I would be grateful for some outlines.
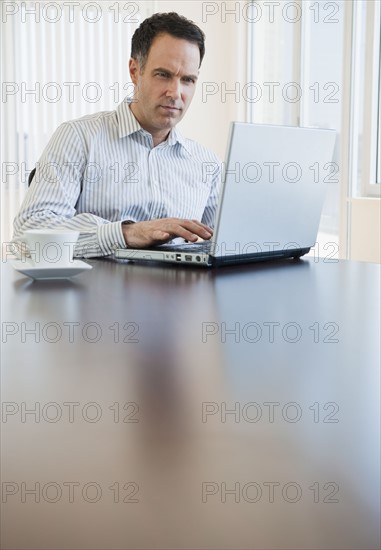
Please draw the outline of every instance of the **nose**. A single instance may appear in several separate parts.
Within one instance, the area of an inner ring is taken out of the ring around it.
[[[178,100],[181,96],[181,83],[180,79],[174,78],[172,78],[168,84],[167,92],[166,93],[167,97],[169,97],[174,101]]]

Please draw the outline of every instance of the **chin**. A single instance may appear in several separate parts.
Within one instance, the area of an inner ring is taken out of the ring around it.
[[[166,117],[164,121],[161,124],[157,125],[160,126],[161,129],[168,129],[168,130],[174,127],[180,120],[180,118]]]

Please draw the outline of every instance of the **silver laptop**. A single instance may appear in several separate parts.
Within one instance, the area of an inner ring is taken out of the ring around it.
[[[136,261],[155,261],[197,265],[207,267],[288,258],[297,258],[307,253],[315,245],[327,185],[337,178],[338,167],[332,160],[336,136],[335,130],[266,125],[232,122],[230,129],[222,178],[222,184],[212,240],[195,243],[166,244],[146,249],[117,249],[115,257]]]

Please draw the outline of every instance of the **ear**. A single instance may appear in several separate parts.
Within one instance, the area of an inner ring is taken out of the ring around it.
[[[139,65],[136,59],[132,58],[130,58],[129,63],[129,71],[131,79],[134,85],[138,84],[137,83],[138,77],[137,79],[140,70]]]

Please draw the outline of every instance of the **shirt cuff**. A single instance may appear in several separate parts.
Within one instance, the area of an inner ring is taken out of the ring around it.
[[[99,226],[98,231],[98,239],[99,245],[103,255],[108,255],[113,253],[119,248],[126,248],[126,243],[123,235],[121,222],[120,221],[116,222],[113,222]]]

